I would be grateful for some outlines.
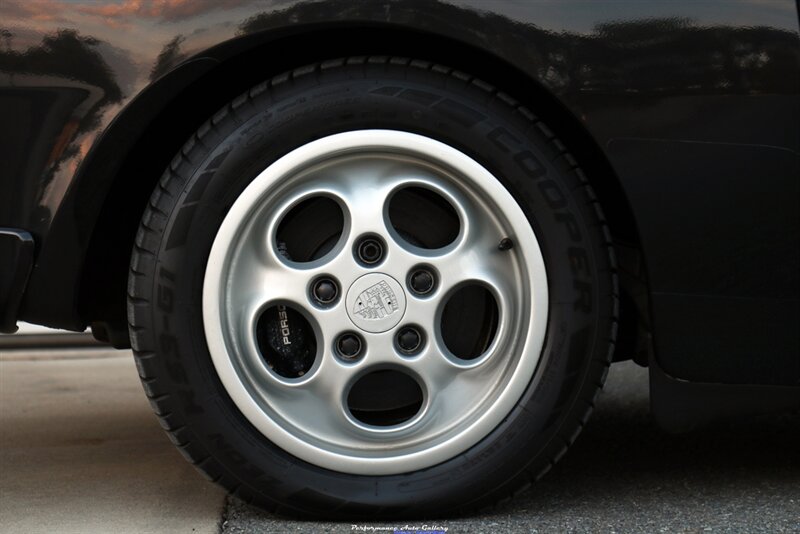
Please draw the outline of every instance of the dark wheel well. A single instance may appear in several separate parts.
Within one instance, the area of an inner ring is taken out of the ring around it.
[[[515,67],[491,54],[463,43],[434,35],[390,27],[349,27],[336,29],[312,29],[277,39],[268,32],[243,37],[231,45],[210,50],[206,55],[218,60],[218,64],[177,91],[167,91],[169,97],[158,102],[162,107],[152,119],[142,125],[124,112],[104,136],[108,137],[114,129],[127,135],[126,144],[100,142],[97,151],[81,170],[83,177],[111,183],[92,234],[80,282],[79,311],[81,320],[92,325],[95,335],[120,347],[129,347],[125,301],[128,265],[136,231],[147,202],[161,175],[189,136],[224,104],[256,84],[277,74],[312,62],[344,56],[365,55],[397,55],[419,57],[467,72],[491,83],[537,113],[566,145],[588,175],[606,213],[609,226],[615,238],[639,244],[634,218],[614,172],[602,151],[577,118],[547,89]],[[172,84],[176,81],[168,76],[154,82],[154,86]]]

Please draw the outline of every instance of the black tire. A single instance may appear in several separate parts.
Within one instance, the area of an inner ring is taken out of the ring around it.
[[[405,515],[445,516],[477,510],[510,498],[547,472],[574,440],[588,419],[613,354],[618,304],[614,256],[601,209],[583,173],[558,139],[529,111],[506,94],[470,76],[439,65],[399,58],[359,57],[318,63],[278,76],[241,95],[206,122],[175,157],[151,197],[136,238],[130,269],[128,311],[132,344],[144,389],[165,430],[184,456],[211,479],[245,501],[279,513],[342,518],[385,517]],[[297,459],[270,442],[244,418],[228,395],[213,367],[204,335],[201,302],[205,265],[218,227],[238,195],[269,164],[296,147],[329,134],[371,128],[391,128],[429,136],[459,149],[489,169],[518,201],[536,233],[547,268],[550,299],[546,341],[536,372],[516,408],[485,438],[464,453],[433,467],[401,475],[359,476],[327,470]],[[531,154],[543,165],[532,174],[523,154]],[[445,98],[452,106],[434,106]]]

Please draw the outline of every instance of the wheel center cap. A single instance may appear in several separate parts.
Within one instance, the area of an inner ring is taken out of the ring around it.
[[[406,310],[406,297],[402,286],[391,276],[381,273],[371,273],[358,278],[349,288],[345,302],[348,315],[353,324],[365,332],[378,333],[388,331],[400,322]]]

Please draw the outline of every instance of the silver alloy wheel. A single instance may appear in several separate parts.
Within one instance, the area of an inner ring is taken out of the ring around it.
[[[497,427],[516,405],[533,376],[544,341],[548,304],[547,281],[543,259],[531,225],[512,196],[492,174],[464,153],[438,141],[420,135],[390,130],[364,130],[337,134],[305,144],[279,159],[258,175],[233,204],[216,235],[210,254],[203,285],[203,321],[210,354],[225,389],[246,418],[269,440],[296,457],[323,468],[360,475],[388,475],[419,470],[450,459],[472,446]],[[286,377],[269,368],[256,338],[257,322],[265,309],[282,304],[299,312],[308,322],[317,342],[313,364],[302,376]],[[430,190],[447,201],[458,215],[459,231],[453,243],[431,250],[410,243],[391,225],[388,206],[394,194],[408,186]],[[347,406],[352,385],[374,370],[394,370],[412,378],[419,386],[423,396],[417,413],[400,424],[377,426],[360,421]],[[443,339],[441,321],[448,300],[467,283],[485,288],[494,300],[498,312],[497,325],[487,349],[473,359],[454,356]],[[322,256],[301,263],[289,260],[275,237],[282,220],[294,207],[315,196],[334,200],[344,215],[341,236]],[[354,258],[355,242],[364,235],[380,237],[385,246],[382,260],[372,267]],[[317,306],[310,297],[309,285],[322,275],[338,282],[342,296],[329,306]],[[427,341],[415,355],[404,354],[394,343],[397,331],[408,324],[421,328]],[[438,278],[431,293],[418,296],[407,288],[408,275],[421,265],[431,266]],[[364,342],[363,355],[350,362],[337,356],[334,342],[343,332],[356,332]],[[379,290],[383,310],[372,310],[376,323],[363,319],[356,296]],[[508,236],[515,246],[501,251],[498,244]]]

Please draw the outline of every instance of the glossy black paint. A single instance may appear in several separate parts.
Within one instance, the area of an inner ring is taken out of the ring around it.
[[[264,78],[311,61],[355,54],[397,54],[437,61],[479,76],[522,101],[542,116],[578,157],[606,209],[615,238],[642,251],[649,292],[638,305],[653,334],[656,363],[672,377],[706,382],[800,385],[800,242],[800,37],[796,1],[643,1],[639,2],[474,0],[449,3],[421,1],[289,1],[272,3],[231,0],[227,2],[168,2],[143,7],[124,1],[109,4],[54,2],[49,5],[3,2],[0,11],[0,225],[29,230],[36,240],[36,260],[18,318],[77,330],[94,321],[105,324],[118,343],[124,343],[124,273],[139,215],[162,170],[192,131],[225,102]]]

